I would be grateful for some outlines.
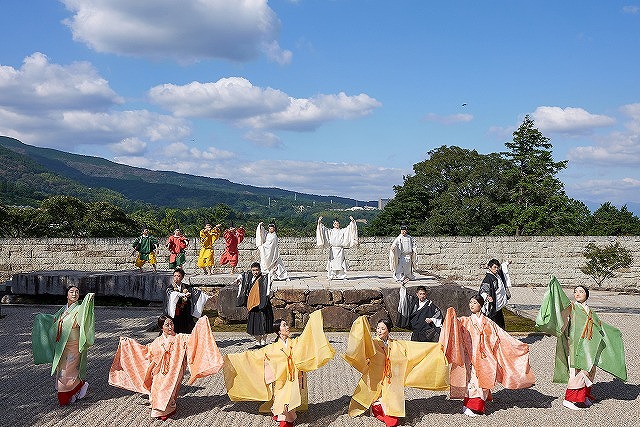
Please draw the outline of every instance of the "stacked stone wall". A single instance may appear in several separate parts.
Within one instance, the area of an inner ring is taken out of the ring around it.
[[[610,287],[640,289],[640,236],[612,237],[591,237],[587,236],[571,237],[495,237],[481,236],[477,237],[417,237],[418,269],[422,272],[464,285],[476,286],[484,274],[486,262],[491,258],[503,260],[512,259],[511,269],[514,286],[546,285],[551,275],[556,275],[563,285],[572,286],[581,283],[592,284],[590,278],[578,270],[585,262],[582,252],[588,243],[602,245],[618,242],[632,252],[634,260],[630,268],[620,271],[616,278],[604,284]],[[132,239],[118,238],[50,238],[46,239],[0,239],[0,281],[10,280],[12,274],[48,270],[69,270],[102,271],[133,269]],[[314,238],[280,238],[280,251],[287,269],[291,271],[324,271],[328,250],[316,247]],[[361,237],[359,246],[345,251],[351,271],[388,271],[388,252],[392,237]],[[247,269],[251,262],[260,260],[253,238],[246,238],[239,247],[240,269]],[[200,248],[198,239],[191,239],[192,244],[187,251],[187,271],[195,271],[197,255]],[[158,269],[168,269],[168,251],[162,246],[160,250]],[[228,267],[219,268],[216,262],[225,247],[220,239],[215,246],[216,272],[228,272]]]

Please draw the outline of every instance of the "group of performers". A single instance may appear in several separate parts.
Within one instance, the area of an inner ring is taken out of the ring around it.
[[[271,291],[268,274],[264,274],[259,263],[253,263],[250,271],[240,275],[235,282],[238,286],[237,305],[246,307],[249,313],[247,332],[256,338],[257,348],[223,356],[217,346],[207,317],[201,314],[206,297],[199,289],[183,284],[184,270],[176,268],[173,283],[166,290],[163,315],[156,320],[161,334],[147,346],[122,336],[109,373],[109,384],[149,396],[151,416],[165,420],[176,413],[179,389],[187,367],[190,372],[189,383],[223,370],[228,395],[231,401],[261,401],[260,412],[269,412],[280,427],[292,427],[298,412],[306,410],[308,403],[308,372],[321,368],[334,357],[335,351],[324,333],[321,309],[311,313],[304,329],[297,339],[291,336],[290,326],[284,320],[275,320],[269,299]],[[349,333],[344,360],[361,374],[348,408],[349,415],[355,417],[367,411],[388,426],[395,426],[405,414],[404,387],[448,391],[450,398],[462,400],[462,413],[469,416],[485,414],[485,404],[492,400],[491,392],[498,382],[506,389],[520,389],[533,386],[536,380],[529,363],[529,346],[509,334],[485,313],[485,300],[492,297],[495,314],[508,280],[506,267],[501,276],[490,261],[488,271],[500,280],[483,282],[480,293],[469,299],[470,316],[458,316],[454,308],[449,307],[444,316],[438,307],[426,298],[427,289],[419,286],[415,296],[408,293],[404,282],[399,289],[398,325],[412,330],[411,341],[390,338],[391,320],[378,321],[373,337],[367,315],[356,318]],[[595,400],[592,390],[596,365],[623,381],[627,376],[621,332],[601,321],[587,304],[589,290],[581,285],[574,288],[574,302],[570,301],[554,277],[546,291],[536,323],[540,329],[558,337],[553,381],[568,384],[562,405],[573,410],[588,408]],[[60,405],[67,405],[85,397],[88,387],[86,380],[87,350],[94,342],[94,294],[89,294],[80,302],[78,287],[71,286],[67,293],[67,303],[55,315],[37,314],[31,336],[35,364],[51,363]],[[276,333],[275,341],[268,345],[267,340],[270,333]]]

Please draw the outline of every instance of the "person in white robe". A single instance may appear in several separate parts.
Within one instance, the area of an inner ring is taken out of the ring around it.
[[[333,228],[329,229],[322,222],[322,215],[318,219],[316,232],[317,246],[321,247],[330,248],[327,264],[327,275],[329,280],[336,279],[346,279],[347,273],[347,263],[344,253],[344,249],[355,247],[358,243],[358,237],[356,220],[351,216],[349,226],[341,229],[337,218],[333,223]]]
[[[389,256],[390,269],[393,273],[394,279],[399,282],[406,283],[410,280],[415,280],[414,271],[416,267],[416,251],[415,240],[408,233],[406,224],[400,227],[400,235],[394,239],[391,245]]]
[[[279,240],[276,231],[276,227],[274,223],[270,223],[266,231],[262,221],[257,225],[256,236],[256,244],[260,257],[260,263],[263,273],[268,274],[269,281],[278,280],[284,280],[289,281],[288,274],[279,252]],[[275,290],[273,286],[270,287]]]

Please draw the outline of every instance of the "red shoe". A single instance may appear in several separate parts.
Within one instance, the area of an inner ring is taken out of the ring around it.
[[[165,421],[175,414],[177,410],[174,410],[174,411],[164,416],[158,417],[163,421]]]

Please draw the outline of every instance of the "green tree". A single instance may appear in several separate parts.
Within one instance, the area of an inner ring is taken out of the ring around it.
[[[601,236],[639,235],[640,235],[640,219],[627,209],[626,204],[619,209],[614,206],[609,202],[605,202],[593,213],[591,225],[588,231],[588,235]]]
[[[87,208],[81,226],[88,237],[117,237],[136,236],[139,230],[136,223],[132,218],[128,217],[124,211],[116,206],[106,202],[97,202],[87,204]]]
[[[508,197],[509,202],[502,206],[500,210],[509,219],[498,228],[509,231],[516,236],[527,235],[539,235],[552,234],[554,229],[562,226],[556,222],[563,219],[567,213],[562,207],[571,207],[570,211],[582,217],[583,209],[565,195],[563,183],[556,177],[557,173],[566,167],[567,161],[554,162],[552,155],[552,145],[549,138],[545,137],[539,130],[534,127],[534,122],[527,114],[523,122],[513,134],[513,141],[505,143],[508,151],[500,153],[509,165],[503,172],[509,186]],[[571,222],[578,224],[582,222],[584,218],[578,218]]]
[[[42,201],[38,214],[38,221],[42,228],[42,234],[49,237],[68,237],[87,236],[86,230],[82,226],[83,221],[87,206],[84,202],[74,197],[68,196],[53,196]]]
[[[498,207],[505,202],[506,184],[500,172],[509,165],[496,153],[486,155],[480,154],[476,151],[453,146],[442,146],[429,152],[429,159],[413,165],[414,175],[404,177],[404,185],[393,187],[396,195],[373,221],[372,232],[378,235],[392,235],[397,233],[401,224],[407,224],[412,234],[417,235],[481,235],[489,233],[495,225],[503,222]]]
[[[616,242],[616,243],[600,247],[593,243],[587,245],[583,254],[587,260],[586,264],[579,268],[583,273],[589,275],[595,282],[599,288],[605,280],[615,277],[615,271],[623,268],[627,268],[631,265],[633,258],[630,251]]]

